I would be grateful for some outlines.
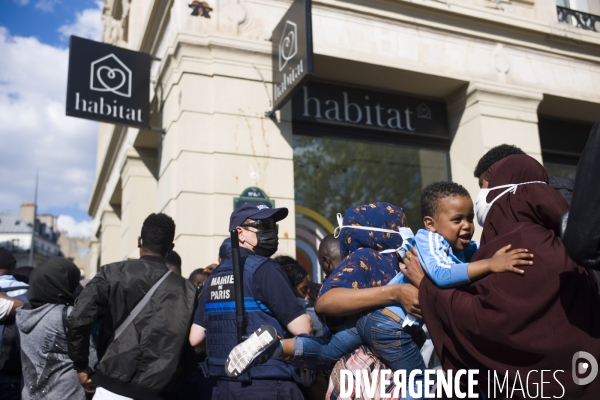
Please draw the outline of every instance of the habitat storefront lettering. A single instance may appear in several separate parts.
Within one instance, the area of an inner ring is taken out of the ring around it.
[[[415,112],[408,107],[401,111],[395,108],[387,108],[383,107],[378,103],[374,105],[369,103],[369,96],[364,96],[364,100],[368,103],[359,106],[358,103],[351,102],[347,91],[341,91],[342,98],[341,101],[330,99],[325,100],[323,105],[317,97],[310,97],[308,93],[308,89],[305,85],[303,89],[303,117],[314,118],[320,119],[324,118],[331,121],[345,122],[355,124],[362,124],[387,128],[413,131],[416,129],[412,126],[411,119]]]
[[[448,137],[446,106],[443,102],[406,96],[402,95],[359,88],[341,86],[318,82],[310,82],[302,88],[300,92],[293,97],[292,110],[294,121],[322,122],[373,129],[434,135],[440,138]]]

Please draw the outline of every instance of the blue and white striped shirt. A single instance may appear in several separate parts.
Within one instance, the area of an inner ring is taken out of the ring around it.
[[[455,287],[470,282],[468,275],[468,264],[475,253],[479,248],[479,242],[472,240],[465,250],[461,251],[454,251],[451,247],[448,241],[443,238],[440,234],[423,229],[419,229],[413,240],[419,256],[419,260],[425,272],[429,277],[438,287],[445,288]],[[387,306],[387,308],[403,319],[406,317],[406,312],[401,305]],[[401,284],[410,282],[401,272],[387,284]]]

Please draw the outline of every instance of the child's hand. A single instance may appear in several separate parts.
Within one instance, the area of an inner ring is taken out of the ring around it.
[[[498,250],[490,260],[490,272],[496,273],[507,272],[511,272],[523,275],[525,271],[514,267],[521,265],[532,265],[533,263],[532,259],[535,255],[528,253],[528,249],[520,249],[510,250],[511,246],[510,244]]]

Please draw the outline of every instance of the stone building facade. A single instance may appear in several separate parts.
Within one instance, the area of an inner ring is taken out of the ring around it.
[[[210,0],[210,19],[192,15],[188,0],[105,0],[103,41],[147,53],[161,59],[153,63],[151,99],[153,125],[165,132],[101,124],[98,136],[97,177],[88,208],[96,230],[91,252],[92,266],[137,256],[137,240],[143,219],[151,212],[166,212],[177,222],[176,249],[183,258],[183,275],[216,261],[219,245],[227,235],[228,220],[234,202],[247,188],[260,188],[279,207],[289,207],[291,216],[280,223],[280,254],[296,255],[318,280],[313,251],[321,237],[336,226],[335,213],[362,201],[387,201],[406,207],[412,225],[418,224],[418,195],[427,182],[448,178],[463,184],[475,197],[479,188],[473,174],[476,161],[489,149],[501,143],[514,144],[545,164],[551,174],[573,176],[577,160],[593,122],[600,118],[600,32],[579,27],[576,18],[562,15],[554,0],[380,0],[364,2],[312,0],[312,17],[315,75],[309,90],[330,85],[352,102],[384,96],[393,104],[408,98],[416,104],[443,104],[443,114],[444,134],[434,136],[409,130],[407,118],[427,118],[427,111],[387,107],[388,117],[399,111],[398,120],[387,120],[403,129],[392,131],[382,119],[380,127],[354,126],[340,117],[309,123],[293,110],[304,102],[302,90],[273,118],[265,116],[272,103],[272,31],[292,3],[286,0]],[[558,6],[575,9],[581,1],[562,2]],[[377,104],[365,102],[361,112],[371,112]],[[588,13],[596,12],[594,0],[589,0]]]

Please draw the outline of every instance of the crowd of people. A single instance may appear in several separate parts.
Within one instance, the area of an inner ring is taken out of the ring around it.
[[[398,399],[424,398],[424,370],[436,366],[444,371],[474,369],[506,373],[509,381],[540,370],[564,371],[565,379],[549,380],[543,395],[569,399],[597,399],[600,395],[600,378],[581,386],[571,379],[573,354],[583,350],[600,360],[600,296],[593,269],[599,254],[586,250],[585,262],[574,261],[560,236],[582,222],[580,213],[567,219],[570,200],[581,201],[573,181],[549,177],[541,164],[514,146],[500,145],[484,155],[474,170],[482,189],[474,202],[465,187],[453,182],[433,182],[421,194],[421,227],[409,227],[403,205],[388,203],[383,199],[351,207],[338,217],[336,232],[321,239],[317,257],[325,277],[323,285],[312,282],[306,269],[295,259],[284,254],[271,259],[278,251],[278,222],[289,216],[287,208],[272,208],[260,203],[249,203],[232,212],[228,229],[237,233],[238,244],[226,238],[219,250],[218,263],[193,271],[187,280],[181,276],[182,259],[174,250],[175,222],[165,214],[150,214],[143,224],[138,242],[140,258],[103,265],[93,279],[82,282],[77,266],[65,258],[55,256],[33,270],[15,271],[16,259],[5,249],[0,247],[0,400],[27,399],[341,399],[340,371],[361,368],[403,370],[414,377],[414,387],[400,391]],[[479,375],[479,395],[485,399],[486,374]],[[476,219],[482,228],[481,241],[473,240]],[[233,255],[239,249],[240,276],[236,275]],[[599,246],[597,228],[587,242]],[[360,388],[353,386],[351,398],[360,398]],[[424,356],[428,347],[435,348],[435,357]],[[578,241],[577,254],[585,252]]]

